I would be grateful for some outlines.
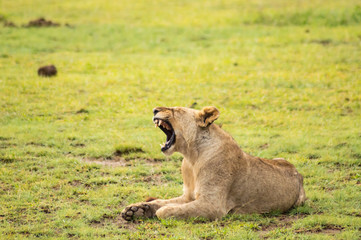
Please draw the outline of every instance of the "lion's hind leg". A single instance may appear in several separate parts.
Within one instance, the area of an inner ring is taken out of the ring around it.
[[[299,191],[299,196],[297,200],[294,205],[295,207],[300,206],[304,204],[307,198],[306,197],[305,191],[303,187],[303,178],[301,174],[298,174],[299,182],[300,186]]]
[[[276,161],[277,165],[283,166],[287,166],[292,168],[295,176],[298,178],[299,188],[299,194],[298,198],[294,204],[293,206],[296,207],[304,204],[306,200],[306,196],[305,191],[303,187],[303,179],[302,175],[297,172],[295,167],[290,163],[284,159],[282,158],[273,158],[275,159],[271,159]]]

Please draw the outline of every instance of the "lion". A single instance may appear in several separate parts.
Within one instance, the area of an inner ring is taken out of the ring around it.
[[[166,134],[166,142],[162,145],[161,150],[167,156],[179,151],[184,157],[181,168],[183,180],[183,195],[169,200],[156,199],[150,202],[142,202],[129,205],[122,212],[122,216],[125,220],[130,221],[136,218],[147,218],[156,217],[161,219],[168,218],[184,219],[194,217],[203,217],[211,220],[220,219],[229,213],[239,214],[260,213],[265,213],[273,211],[279,211],[284,212],[293,207],[302,205],[305,201],[306,197],[303,185],[303,177],[292,164],[281,158],[270,160],[252,156],[242,151],[238,144],[230,135],[217,125],[212,123],[219,117],[220,113],[216,107],[209,106],[199,110],[182,107],[156,107],[153,111],[154,115],[153,122]]]

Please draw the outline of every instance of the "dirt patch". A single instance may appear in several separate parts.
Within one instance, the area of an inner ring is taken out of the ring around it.
[[[44,77],[49,77],[56,76],[57,74],[57,70],[55,66],[53,65],[46,65],[48,66],[43,66],[38,69],[38,75]]]
[[[334,146],[335,149],[339,149],[345,147],[347,147],[348,144],[345,142],[341,142],[343,143],[340,143]]]
[[[102,158],[104,157],[98,158],[91,158],[93,157],[88,158],[84,158],[81,160],[87,163],[94,163],[105,166],[116,167],[123,167],[132,165],[123,158],[118,156],[114,156],[110,158]]]
[[[150,185],[156,186],[159,185],[163,185],[162,177],[163,176],[159,174],[156,174],[152,175],[143,177],[136,182],[146,182]]]
[[[142,160],[146,162],[146,163],[150,165],[154,165],[161,164],[164,160],[165,159],[161,159],[153,158],[155,159],[149,158],[140,158],[137,160]]]
[[[270,231],[276,228],[281,227],[287,227],[291,226],[293,222],[299,219],[301,219],[305,217],[305,215],[296,215],[292,216],[288,215],[280,215],[282,216],[276,218],[278,219],[274,222],[272,222],[268,225],[261,226],[262,231]]]
[[[42,147],[46,147],[46,145],[42,143],[30,142],[28,143],[26,143],[26,145],[30,145]]]
[[[75,147],[82,148],[86,146],[84,143],[71,143],[70,146]]]
[[[132,146],[124,146],[117,148],[115,152],[112,154],[115,156],[120,156],[129,155],[131,153],[142,153],[146,152],[141,148]]]
[[[277,228],[287,228],[291,227],[294,222],[307,216],[308,215],[302,214],[298,215],[281,215],[278,217],[277,217],[275,221],[271,221],[269,224],[265,225],[260,224],[260,236],[263,238],[267,238],[266,236],[268,232],[273,230]]]
[[[90,226],[97,228],[98,227],[103,227],[105,226],[107,222],[111,221],[112,222],[116,221],[116,218],[113,216],[105,213],[100,219],[94,219],[89,221]]]
[[[3,25],[5,27],[10,27],[15,28],[18,26],[16,24],[10,21],[5,21]]]
[[[44,213],[48,214],[52,212],[53,212],[53,210],[51,206],[47,205],[44,205],[39,207],[39,211]]]
[[[91,224],[89,225],[95,228],[99,227],[103,227],[104,225],[105,224],[101,221],[97,220],[91,220],[89,223]]]
[[[9,184],[2,183],[1,185],[0,183],[0,193],[3,193],[1,192],[5,193],[11,191],[15,190],[14,189],[14,186],[13,186]],[[0,216],[1,218],[1,213]]]
[[[69,181],[68,184],[70,184],[72,186],[78,186],[82,185],[82,182],[79,180],[72,180],[74,181]]]
[[[346,181],[355,180],[361,179],[361,175],[360,173],[352,172],[354,173],[349,173],[345,178]]]
[[[88,114],[89,112],[89,111],[83,108],[79,109],[81,110],[76,111],[76,114],[84,114],[82,113]]]
[[[129,154],[134,153],[146,153],[141,148],[133,146],[123,146],[116,148],[116,151],[110,156],[88,157],[84,156],[87,154],[83,153],[77,154],[75,155],[71,152],[63,153],[69,156],[78,158],[82,161],[88,163],[94,163],[105,166],[120,167],[131,166],[138,162],[142,162],[142,164],[156,165],[162,163],[165,159],[151,158],[146,158],[135,156],[129,156]],[[161,176],[154,175],[150,177],[146,177],[141,181],[145,181],[157,183],[160,182]],[[79,147],[81,148],[87,146],[82,143],[71,143],[70,145],[74,147]],[[73,140],[73,138],[70,139]]]
[[[326,234],[330,235],[334,235],[340,232],[344,229],[344,227],[336,225],[330,224],[325,224],[327,225],[320,226],[310,229],[306,229],[302,228],[294,231],[298,234],[305,233],[311,233],[309,234],[315,233]]]
[[[0,136],[0,141],[7,141],[12,139],[13,138],[5,137]]]
[[[350,173],[349,175],[345,177],[345,180],[349,182],[349,181],[356,180],[356,184],[359,185],[361,185],[361,174],[359,173]],[[361,214],[359,214],[360,215],[361,217]]]
[[[65,23],[65,26],[69,28],[75,28],[74,25],[68,24],[70,23]]]
[[[278,138],[282,136],[280,134],[276,134],[270,137],[273,138]]]
[[[0,143],[0,149],[12,148],[18,146],[14,143],[8,143],[4,142],[6,143]]]
[[[260,144],[259,149],[263,150],[268,148],[270,146],[268,145],[270,144],[266,143],[261,145]]]
[[[318,159],[322,157],[318,154],[308,154],[307,158],[308,156],[308,159],[312,160],[313,159]]]
[[[319,39],[317,40],[311,40],[311,43],[322,44],[320,45],[326,46],[332,43],[332,40],[330,39]]]
[[[357,212],[353,212],[351,213],[346,213],[346,215],[350,216],[361,217],[361,213]]]
[[[353,109],[351,107],[347,106],[348,107],[345,107],[341,109],[340,116],[345,116],[349,115],[353,113]]]
[[[11,163],[15,161],[17,159],[14,158],[2,156],[0,156],[0,163]]]
[[[44,18],[40,18],[33,20],[29,21],[27,25],[24,26],[27,27],[56,27],[60,26],[60,24],[52,21],[51,20],[47,20]]]
[[[129,166],[133,165],[134,161],[136,161],[141,160],[146,162],[144,163],[151,165],[155,165],[159,164],[163,161],[162,160],[156,159],[146,159],[142,158],[126,159],[120,156],[114,156],[110,157],[99,157],[101,158],[89,157],[81,158],[81,160],[87,163],[95,163],[100,165],[117,167],[120,166],[120,167]],[[161,176],[155,175],[151,175],[153,176],[148,176],[141,179],[141,181],[152,182],[154,186],[155,185],[159,185],[160,184],[156,184],[161,182]]]
[[[116,219],[116,225],[120,228],[132,231],[136,231],[137,229],[137,224],[140,223],[136,220],[131,221],[127,221],[122,218],[121,213]]]

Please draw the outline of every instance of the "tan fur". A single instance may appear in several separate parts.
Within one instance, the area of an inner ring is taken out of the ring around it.
[[[170,122],[176,134],[176,142],[172,147],[165,151],[166,156],[179,151],[184,157],[182,164],[182,174],[184,183],[182,196],[168,200],[155,200],[151,202],[132,204],[123,211],[123,217],[127,220],[131,220],[134,216],[166,218],[170,217],[185,218],[202,216],[211,219],[221,218],[228,213],[265,213],[274,210],[286,211],[292,207],[303,204],[306,198],[303,186],[303,179],[292,164],[283,159],[278,158],[271,160],[255,157],[243,152],[234,139],[217,125],[212,123],[219,117],[219,111],[214,107],[205,107],[200,111],[188,108],[178,107],[167,108],[161,107],[155,109],[156,117]]]

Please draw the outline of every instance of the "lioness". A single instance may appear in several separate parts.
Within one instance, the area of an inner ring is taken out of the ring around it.
[[[204,107],[201,111],[182,107],[158,107],[153,110],[154,115],[153,121],[167,136],[165,144],[160,149],[166,156],[178,151],[184,156],[181,169],[184,183],[182,196],[167,200],[156,200],[149,202],[142,202],[130,205],[122,211],[122,217],[130,222],[134,217],[185,218],[200,216],[211,219],[220,219],[228,213],[265,213],[274,210],[286,211],[292,207],[302,205],[305,201],[305,192],[303,186],[303,178],[292,164],[283,159],[276,159],[270,160],[252,156],[242,151],[240,147],[232,137],[213,122],[219,117],[219,110],[214,107]]]

